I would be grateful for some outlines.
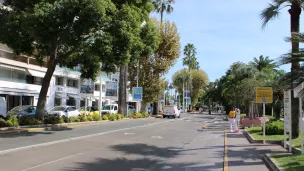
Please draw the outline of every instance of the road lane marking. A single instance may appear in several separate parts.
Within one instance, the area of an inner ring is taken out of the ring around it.
[[[223,167],[223,171],[228,171],[228,141],[227,134],[227,130],[225,130],[224,135],[225,135],[224,142],[224,152]]]
[[[22,147],[19,147],[11,149],[0,151],[0,155],[16,151],[23,150],[27,149],[40,147],[57,144],[71,141],[83,139],[87,138],[94,137],[107,134],[131,129],[145,127],[159,124],[163,123],[172,122],[175,120],[169,120],[167,121],[166,121],[154,123],[143,125],[136,126],[134,127],[124,128],[115,130],[104,132],[93,134],[82,136],[71,138],[54,141],[49,142],[45,143],[36,144]]]
[[[136,133],[124,133],[124,135],[134,135]]]
[[[32,167],[22,170],[23,171],[27,171],[32,170],[39,167],[47,165],[58,162],[59,161],[65,160],[70,158],[83,154],[81,153],[77,153],[79,154],[72,155],[59,159],[53,161],[38,165]]]
[[[152,139],[162,139],[164,137],[158,136],[151,136]]]

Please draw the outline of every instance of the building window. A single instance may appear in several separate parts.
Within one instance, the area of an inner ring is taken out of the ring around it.
[[[100,91],[100,85],[95,84],[95,91]]]
[[[77,80],[73,80],[69,79],[68,80],[67,86],[70,87],[78,88],[77,87]]]
[[[59,98],[55,98],[55,106],[60,106],[61,104],[61,99]]]
[[[105,89],[105,84],[102,84],[102,92],[103,92],[107,91],[105,90],[106,88]]]
[[[34,76],[26,75],[26,83],[29,84],[34,84],[34,78],[35,80]]]
[[[69,97],[69,98],[66,103],[66,105],[73,106],[77,105],[76,104],[76,102],[74,98]]]
[[[61,77],[56,77],[56,85],[63,85],[63,78]]]

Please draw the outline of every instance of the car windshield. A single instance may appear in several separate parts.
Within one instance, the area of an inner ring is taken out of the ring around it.
[[[105,106],[103,106],[102,110],[110,110],[110,106],[112,110],[113,108],[113,106],[107,105]]]
[[[18,106],[14,108],[10,111],[14,112],[18,112],[23,111],[30,106]]]
[[[66,107],[61,106],[57,106],[55,107],[50,111],[64,111]]]

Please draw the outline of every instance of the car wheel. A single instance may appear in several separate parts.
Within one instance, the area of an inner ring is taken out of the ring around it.
[[[180,118],[180,115],[177,117]]]
[[[163,118],[166,118],[165,114],[164,116],[163,114]]]

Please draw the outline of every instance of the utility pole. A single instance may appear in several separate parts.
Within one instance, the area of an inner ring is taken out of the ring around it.
[[[182,95],[183,99],[183,110],[185,113],[185,91],[184,82],[184,78],[183,81],[183,97]]]

